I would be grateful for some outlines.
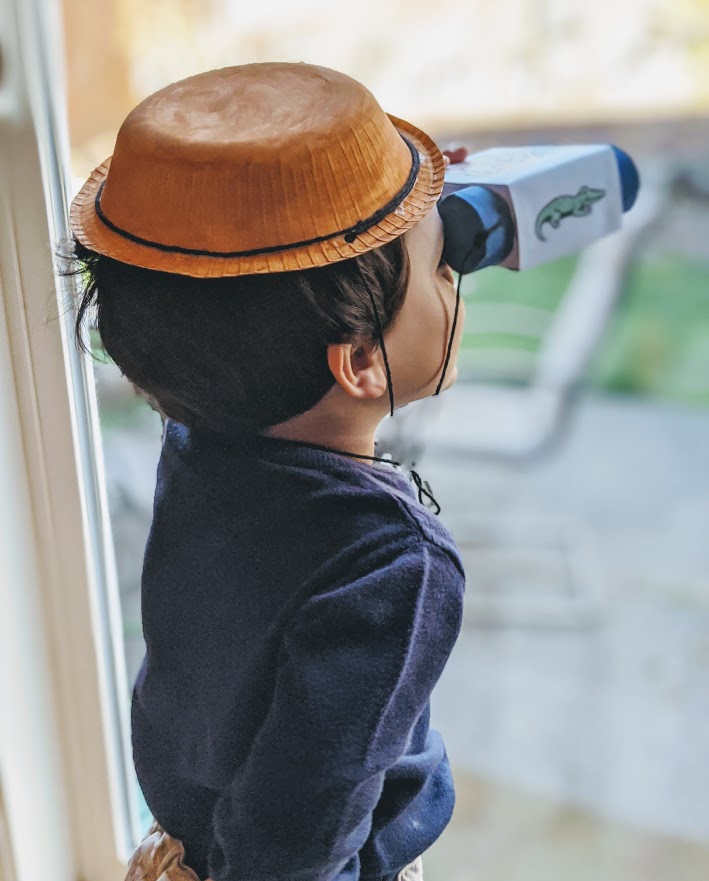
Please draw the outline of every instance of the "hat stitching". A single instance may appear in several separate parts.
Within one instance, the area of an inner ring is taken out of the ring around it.
[[[102,181],[97,191],[94,202],[96,214],[105,225],[117,234],[134,242],[164,251],[203,256],[213,256],[218,258],[248,256],[278,252],[318,243],[341,236],[350,244],[356,237],[381,221],[404,201],[414,187],[421,164],[420,154],[411,141],[398,131],[410,151],[412,158],[412,166],[405,184],[389,202],[368,218],[337,232],[303,241],[276,246],[243,251],[219,252],[168,245],[151,241],[135,235],[119,227],[107,218],[100,205],[100,199],[106,180]]]

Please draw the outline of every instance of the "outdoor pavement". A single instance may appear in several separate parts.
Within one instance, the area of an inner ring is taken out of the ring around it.
[[[466,611],[462,632],[432,699],[432,722],[443,734],[454,771],[458,801],[451,824],[424,856],[425,881],[661,881],[707,881],[709,872],[709,541],[709,413],[623,398],[582,397],[563,434],[537,462],[518,463],[471,457],[464,448],[474,414],[468,387],[454,386],[428,408],[428,443],[416,467],[443,508],[440,516],[456,537],[466,564]],[[591,596],[584,606],[571,602],[578,594]]]

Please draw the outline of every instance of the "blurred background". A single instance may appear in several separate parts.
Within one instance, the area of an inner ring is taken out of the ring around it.
[[[63,0],[72,171],[75,189],[111,153],[120,122],[143,97],[173,81],[210,68],[266,60],[306,61],[336,68],[365,83],[385,110],[425,129],[442,148],[612,142],[631,154],[641,171],[641,195],[620,231],[581,254],[518,273],[491,267],[463,278],[467,313],[457,384],[444,394],[403,408],[380,427],[381,448],[412,465],[428,480],[465,558],[467,577],[465,621],[458,643],[432,699],[432,724],[444,734],[456,781],[457,800],[452,822],[423,858],[426,881],[637,881],[706,879],[709,865],[709,251],[709,3],[704,0],[562,0],[437,0],[361,0],[357,3],[202,0]],[[160,449],[161,421],[106,358],[94,332],[95,373],[121,600],[128,680],[126,703],[144,650],[140,621],[140,577]],[[145,825],[150,819],[135,786]]]

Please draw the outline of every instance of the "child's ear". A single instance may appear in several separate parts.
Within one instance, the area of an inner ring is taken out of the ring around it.
[[[357,340],[353,342],[328,345],[327,355],[329,367],[340,387],[350,396],[356,398],[378,398],[387,392],[387,380],[381,350],[372,342]]]

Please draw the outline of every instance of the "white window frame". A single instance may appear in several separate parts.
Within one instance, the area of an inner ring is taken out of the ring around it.
[[[121,881],[140,829],[128,791],[135,778],[130,752],[127,686],[113,548],[103,472],[103,459],[91,361],[74,347],[72,336],[73,311],[57,303],[54,250],[57,239],[66,235],[70,182],[61,15],[57,0],[0,0],[0,488],[0,691],[3,703],[0,735],[0,826],[12,853],[0,865],[3,881]]]

